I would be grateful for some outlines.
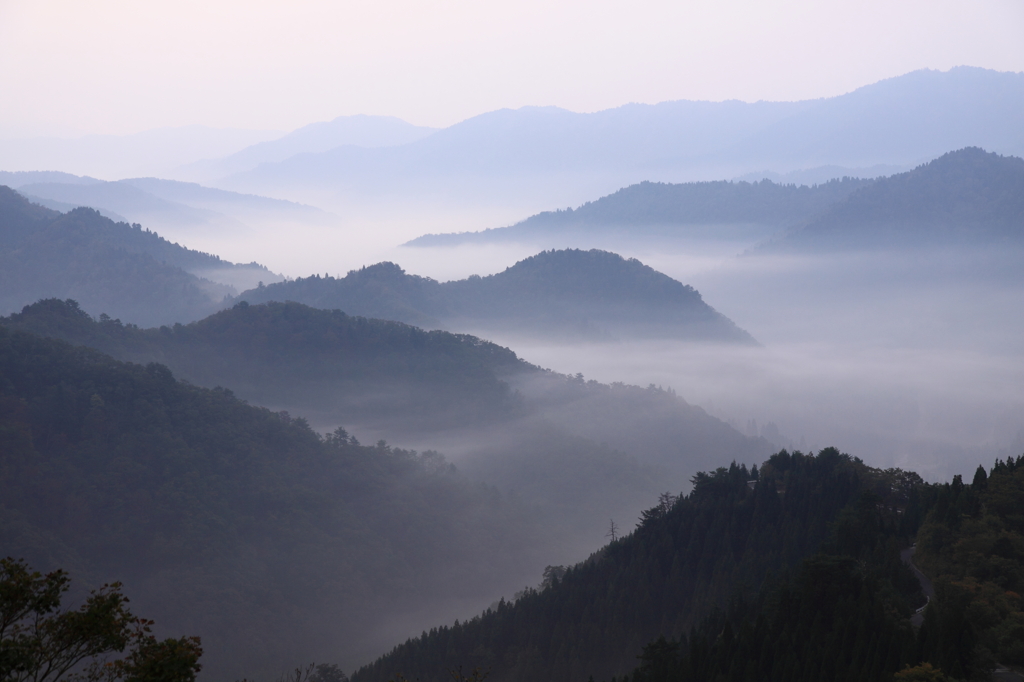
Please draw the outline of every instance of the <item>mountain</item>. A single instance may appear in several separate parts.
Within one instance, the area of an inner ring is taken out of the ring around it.
[[[201,180],[211,180],[228,175],[253,169],[261,164],[279,162],[299,154],[318,153],[344,146],[370,148],[395,146],[410,143],[424,138],[437,131],[433,128],[416,126],[395,117],[383,116],[353,115],[339,117],[331,121],[309,124],[277,139],[260,142],[225,157],[194,162],[176,170],[173,176]]]
[[[240,266],[222,260],[218,257],[173,244],[137,224],[116,223],[91,209],[79,208],[63,214],[35,205],[10,188],[0,186],[0,274],[0,310],[11,312],[38,299],[55,296],[65,298],[74,297],[92,308],[134,323],[153,324],[187,321],[204,316],[221,307],[224,297],[234,293],[231,288],[196,276],[192,271],[243,270],[264,273],[269,280],[274,275],[258,264]]]
[[[227,188],[268,193],[301,193],[315,188],[351,200],[374,195],[417,197],[523,206],[575,204],[644,180],[675,182],[712,177],[730,177],[767,169],[780,173],[829,165],[849,167],[914,164],[964,146],[980,146],[1005,154],[1024,154],[1024,75],[959,66],[947,72],[918,71],[867,86],[838,97],[789,103],[697,102],[682,101],[648,105],[635,104],[581,115],[549,106],[495,111],[471,118],[411,144],[379,149],[342,148],[295,157],[225,178],[219,184]]]
[[[193,226],[205,225],[217,217],[215,213],[161,198],[125,182],[73,183],[27,183],[16,188],[21,193],[47,203],[53,202],[52,207],[59,210],[65,207],[85,207],[94,208],[110,217],[125,216],[133,222],[150,223],[149,217],[156,215],[175,223]],[[240,226],[234,225],[235,230]]]
[[[353,317],[339,311],[320,310],[293,303],[253,305],[243,302],[191,324],[145,329],[106,318],[96,321],[74,302],[49,299],[29,306],[2,321],[3,325],[96,348],[119,359],[141,363],[160,362],[188,381],[209,387],[228,386],[243,398],[260,405],[283,407],[324,423],[393,425],[395,431],[470,425],[519,414],[522,410],[504,378],[538,369],[518,358],[512,351],[473,337],[440,331],[427,332],[401,323]]]
[[[518,359],[514,352],[471,336],[420,330],[401,323],[367,319],[292,303],[240,304],[198,322],[144,330],[107,318],[93,319],[72,301],[42,301],[0,320],[0,326],[58,338],[104,351],[119,359],[142,363],[159,362],[187,381],[210,388],[227,385],[242,399],[309,419],[317,429],[330,431],[340,424],[367,440],[385,437],[395,442],[447,451],[469,477],[506,488],[545,513],[550,533],[560,538],[560,556],[591,550],[607,518],[631,518],[666,485],[681,486],[698,469],[736,458],[750,460],[764,456],[772,447],[764,440],[747,437],[669,391],[616,384],[608,385],[542,370]]]
[[[942,247],[1024,247],[1024,159],[992,153],[973,147],[948,153],[911,171],[882,179],[857,191],[812,220],[763,247],[763,251],[845,251]]]
[[[806,669],[838,650],[831,664],[869,668],[855,679],[880,680],[916,656],[909,609],[925,601],[915,577],[900,561],[898,544],[914,533],[928,507],[919,475],[895,470],[879,471],[830,447],[813,456],[782,451],[754,469],[734,464],[694,476],[692,492],[685,496],[666,495],[644,514],[640,526],[573,567],[550,567],[542,586],[496,605],[471,620],[432,628],[353,674],[353,682],[416,679],[426,682],[447,679],[447,670],[477,669],[495,681],[557,679],[573,682],[627,675],[616,679],[658,682],[680,679],[795,679],[791,667],[794,649],[807,652],[799,661]],[[651,673],[649,666],[678,653],[697,667],[722,658],[700,655],[704,637],[718,649],[726,646],[743,667],[729,677],[729,656],[723,677],[628,676],[640,658],[641,673]],[[896,645],[892,663],[882,654],[879,672],[869,674],[879,643]],[[766,631],[774,614],[799,621],[803,628]],[[751,620],[726,625],[718,613],[747,616],[754,610]],[[768,643],[753,649],[732,646],[756,635]],[[743,676],[749,659],[769,673]],[[794,573],[811,578],[808,585],[788,580]],[[841,627],[832,631],[833,615]]]
[[[488,243],[510,241],[536,243],[567,239],[582,239],[612,233],[631,240],[671,240],[675,238],[729,239],[738,237],[752,239],[763,238],[781,229],[798,225],[870,183],[866,180],[845,178],[811,186],[779,185],[767,180],[752,183],[719,181],[676,184],[644,182],[625,188],[575,209],[542,212],[508,227],[456,234],[428,234],[408,242],[406,246],[452,246],[465,243]]]
[[[352,314],[400,320],[419,325],[437,325],[452,329],[483,330],[511,330],[523,335],[572,338],[657,337],[732,343],[755,343],[749,335],[704,302],[697,291],[636,261],[603,251],[562,250],[540,253],[493,275],[443,283],[405,273],[396,264],[382,263],[352,272],[340,279],[315,275],[247,291],[238,297],[252,303],[293,300],[318,307],[343,309]]]
[[[25,558],[40,570],[68,569],[91,588],[117,578],[134,606],[169,630],[202,636],[204,673],[218,680],[267,675],[308,660],[332,661],[349,668],[426,623],[423,613],[458,615],[469,604],[478,609],[497,591],[512,589],[541,567],[550,540],[525,506],[494,488],[471,483],[435,452],[418,453],[385,445],[361,446],[341,428],[325,438],[312,431],[304,420],[250,406],[226,389],[204,389],[175,379],[165,365],[124,363],[85,348],[0,327],[0,544],[5,554]]]
[[[7,173],[0,176],[11,182],[10,186],[37,203],[65,212],[80,206],[94,208],[112,220],[143,224],[165,234],[174,234],[193,243],[198,240],[220,244],[231,234],[237,238],[252,237],[258,230],[270,226],[278,230],[284,225],[320,226],[332,223],[337,219],[329,213],[298,203],[215,189],[196,184],[155,178],[133,178],[112,182],[108,182],[61,173]],[[253,287],[260,281],[278,281],[282,278],[267,271],[260,272],[238,269],[210,268],[196,274],[241,289]]]

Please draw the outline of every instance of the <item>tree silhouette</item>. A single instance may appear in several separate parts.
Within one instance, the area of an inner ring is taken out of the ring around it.
[[[608,537],[613,543],[617,538],[619,529],[614,520],[610,520],[609,530],[605,537]]]

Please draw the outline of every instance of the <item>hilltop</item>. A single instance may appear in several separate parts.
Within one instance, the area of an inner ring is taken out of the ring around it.
[[[538,371],[509,350],[471,336],[438,331],[429,332],[401,323],[347,315],[343,312],[315,309],[297,303],[239,304],[190,324],[144,329],[104,315],[97,322],[74,301],[50,299],[25,307],[22,312],[0,319],[0,325],[54,337],[95,348],[123,360],[144,363],[156,361],[169,366],[177,375],[201,386],[229,386],[239,395],[258,404],[287,408],[323,422],[392,424],[394,430],[484,423],[498,415],[517,414],[516,398],[503,379],[518,373]]]
[[[315,275],[243,292],[238,298],[252,303],[292,300],[319,307],[341,309],[351,314],[394,319],[420,325],[433,325],[484,333],[488,330],[512,330],[518,334],[553,338],[623,338],[656,337],[727,343],[755,343],[751,336],[704,302],[697,291],[635,260],[598,250],[569,250],[544,252],[521,261],[497,274],[441,283],[431,279],[409,275],[394,263],[382,263],[355,271],[340,279]]]

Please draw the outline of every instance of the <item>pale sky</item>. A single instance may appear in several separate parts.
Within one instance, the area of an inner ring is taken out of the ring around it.
[[[853,3],[807,0],[783,2],[615,0],[371,0],[289,0],[0,0],[0,139],[26,135],[127,134],[159,127],[198,124],[219,127],[288,130],[316,121],[357,113],[394,115],[420,125],[445,126],[492,109],[530,105],[556,105],[576,111],[594,111],[627,103],[690,99],[793,100],[837,95],[879,80],[922,68],[945,70],[963,64],[1005,71],[1024,71],[1024,3],[1020,0],[927,1],[870,0]]]

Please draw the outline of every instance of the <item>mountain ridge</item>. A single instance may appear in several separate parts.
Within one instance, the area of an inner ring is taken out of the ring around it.
[[[947,153],[910,171],[879,180],[851,194],[811,221],[756,249],[753,253],[807,249],[867,249],[957,246],[982,247],[1001,244],[1024,246],[1024,158],[1005,156],[976,147],[968,147]]]
[[[138,224],[116,223],[90,208],[77,208],[64,214],[35,205],[14,190],[0,185],[0,222],[6,228],[0,236],[0,310],[10,312],[43,297],[79,298],[88,306],[131,322],[148,323],[173,323],[201,317],[221,307],[224,297],[235,292],[232,288],[198,276],[191,271],[245,271],[273,278],[273,273],[258,264],[238,265],[215,256],[172,243]]]
[[[350,272],[343,278],[311,276],[243,292],[238,298],[254,303],[276,300],[294,300],[319,307],[345,309],[353,314],[396,319],[419,325],[443,324],[448,327],[514,328],[529,334],[602,337],[627,336],[657,336],[708,341],[754,343],[753,338],[707,304],[697,291],[637,261],[595,249],[589,251],[573,250],[546,251],[523,260],[497,274],[443,283],[409,274],[393,263],[381,263]]]
[[[958,67],[946,72],[917,71],[868,85],[837,97],[799,102],[668,102],[655,105],[634,104],[590,114],[576,114],[548,106],[489,112],[451,126],[415,143],[384,149],[342,149],[293,158],[220,180],[219,186],[252,188],[331,187],[348,197],[355,192],[388,193],[439,191],[450,197],[482,193],[502,196],[501,182],[536,199],[555,196],[548,185],[554,177],[561,182],[559,205],[577,196],[647,180],[669,182],[711,177],[732,177],[770,167],[777,173],[827,165],[856,166],[915,164],[954,148],[976,145],[1004,153],[1024,153],[1020,110],[1024,110],[1024,74],[995,72],[971,67]]]
[[[562,237],[567,233],[599,234],[608,231],[622,231],[632,236],[653,236],[728,235],[734,232],[764,233],[796,225],[872,181],[844,178],[811,187],[778,184],[769,180],[754,182],[713,181],[672,184],[645,181],[622,189],[573,209],[542,212],[509,226],[454,234],[428,234],[409,241],[404,246],[449,246],[458,244],[509,241],[531,241]]]

